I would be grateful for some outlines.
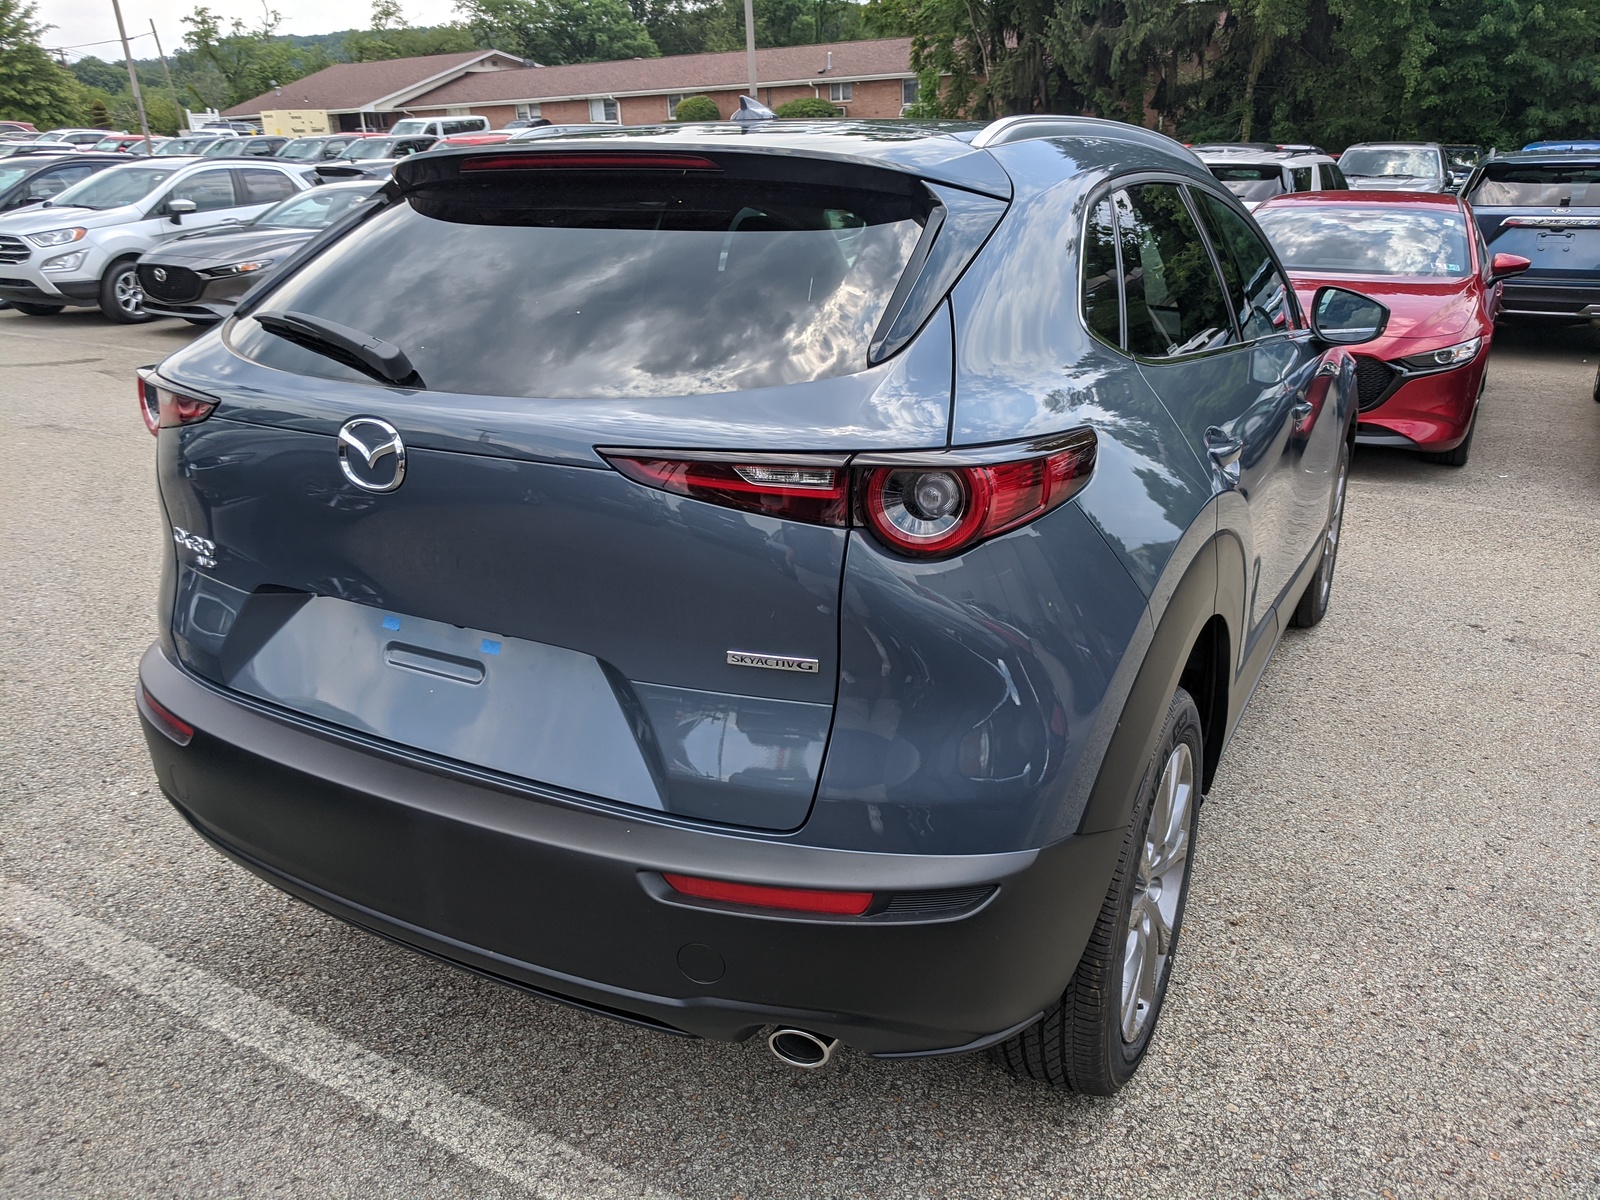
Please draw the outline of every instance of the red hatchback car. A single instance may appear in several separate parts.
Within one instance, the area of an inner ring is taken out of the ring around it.
[[[1394,192],[1340,191],[1287,194],[1262,203],[1253,214],[1275,247],[1304,306],[1321,286],[1334,285],[1369,295],[1386,306],[1391,315],[1382,336],[1355,354],[1359,402],[1357,442],[1419,450],[1433,461],[1460,467],[1467,462],[1500,299],[1500,281],[1530,268],[1529,260],[1505,253],[1490,256],[1464,201],[1455,195]]]

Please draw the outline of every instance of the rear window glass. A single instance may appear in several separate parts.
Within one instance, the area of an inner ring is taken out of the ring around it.
[[[532,188],[501,184],[418,193],[370,220],[314,260],[267,298],[262,308],[319,315],[400,346],[430,390],[542,398],[632,397],[724,392],[814,380],[865,370],[869,343],[922,230],[928,202],[907,196],[852,189],[726,180],[576,179]],[[268,365],[301,373],[356,380],[365,376],[242,321],[235,348]]]
[[[1465,223],[1458,212],[1433,212],[1347,205],[1286,205],[1259,208],[1254,215],[1287,269],[1318,273],[1456,277],[1467,274],[1471,267]]]
[[[1214,165],[1210,168],[1213,175],[1220,181],[1236,196],[1245,201],[1261,201],[1283,193],[1284,189],[1281,166],[1273,165]]]
[[[1600,162],[1572,164],[1533,165],[1491,164],[1471,192],[1468,200],[1474,205],[1528,207],[1600,207]]]

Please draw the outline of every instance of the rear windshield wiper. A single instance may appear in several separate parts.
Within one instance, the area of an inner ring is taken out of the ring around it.
[[[403,350],[398,346],[344,325],[309,314],[291,311],[255,313],[255,320],[268,332],[350,367],[379,381],[407,387],[422,388],[426,386]]]

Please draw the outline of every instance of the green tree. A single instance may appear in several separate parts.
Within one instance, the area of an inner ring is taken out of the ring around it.
[[[838,118],[838,110],[829,101],[816,97],[805,97],[789,101],[781,105],[775,111],[777,117],[787,119]]]
[[[722,119],[720,111],[715,101],[708,96],[702,95],[687,96],[673,109],[673,120],[681,122],[694,122],[717,121]]]
[[[51,59],[41,47],[40,40],[46,28],[35,21],[36,6],[28,0],[0,0],[0,118],[29,121],[43,128],[62,125],[76,119],[81,105],[82,89],[73,76]]]
[[[635,19],[625,0],[457,0],[456,8],[477,44],[512,52],[546,65],[613,60],[658,56],[659,51],[646,29]]]
[[[203,5],[181,20],[190,28],[184,40],[193,54],[199,79],[191,82],[191,92],[199,100],[220,107],[235,104],[265,92],[274,85],[288,83],[332,64],[332,58],[322,46],[300,47],[275,35],[282,16],[274,10],[265,10],[261,24],[253,28],[234,18],[224,30],[221,18]]]
[[[106,101],[98,96],[91,101],[89,108],[89,125],[93,128],[107,130],[112,128],[111,118]]]

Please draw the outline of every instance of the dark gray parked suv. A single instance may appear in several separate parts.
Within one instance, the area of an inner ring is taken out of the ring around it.
[[[842,1043],[889,1059],[987,1049],[1016,1072],[1102,1094],[1127,1081],[1150,1043],[1181,925],[1200,796],[1284,626],[1316,624],[1329,602],[1356,409],[1349,345],[1382,331],[1382,306],[1337,288],[1320,291],[1308,323],[1267,244],[1237,201],[1178,143],[1134,127],[1077,118],[1012,118],[979,128],[784,123],[590,135],[422,154],[220,328],[169,358],[141,382],[170,532],[158,642],[143,660],[138,701],[160,785],[202,837],[275,885],[361,927],[541,995],[668,1032],[740,1040],[762,1029],[785,1062],[817,1067]]]

